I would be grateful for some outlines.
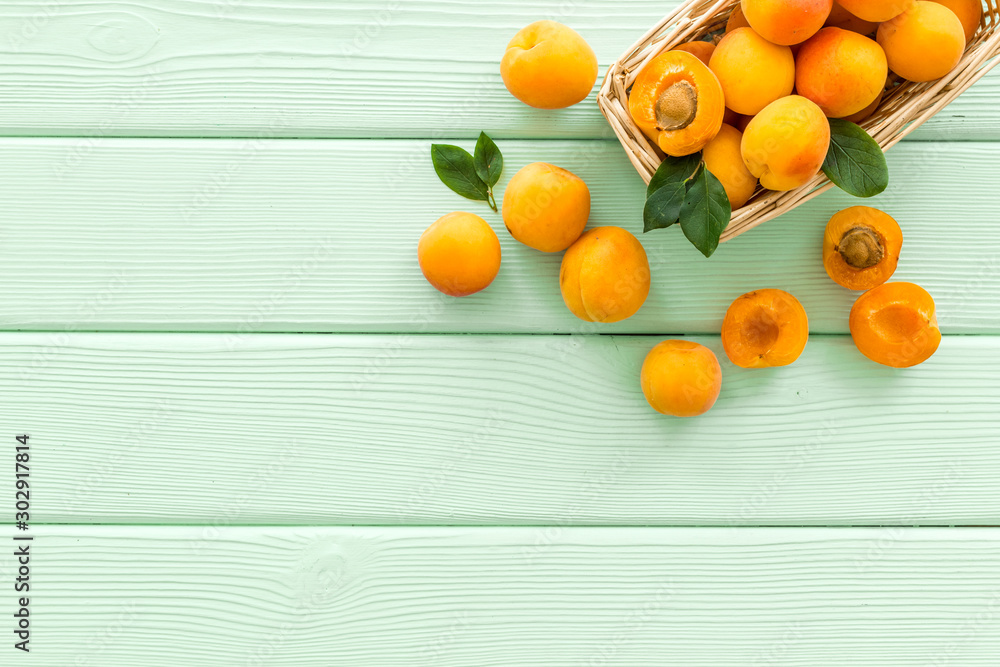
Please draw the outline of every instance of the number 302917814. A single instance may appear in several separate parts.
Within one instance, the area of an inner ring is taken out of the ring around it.
[[[28,443],[29,435],[18,435],[16,439],[18,444],[15,448],[15,475],[16,507],[15,521],[19,524],[26,524],[30,518],[29,510],[30,506],[29,480],[30,472],[29,462],[30,458],[30,448]]]

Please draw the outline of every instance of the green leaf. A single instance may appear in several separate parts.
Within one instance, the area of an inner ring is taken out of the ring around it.
[[[448,145],[434,144],[431,148],[432,159],[436,173],[444,184],[458,194],[470,200],[489,202],[489,188],[477,173],[472,155],[465,150],[456,146]]]
[[[888,188],[889,176],[885,155],[875,140],[863,129],[857,125],[841,119],[830,119],[831,131],[831,142],[828,154],[823,165],[823,171],[832,182],[853,196],[867,198],[880,194]]]
[[[647,198],[668,183],[683,182],[690,178],[696,171],[702,160],[701,152],[696,154],[680,158],[667,156],[656,171],[647,189]]]
[[[491,138],[482,132],[479,138],[475,149],[474,164],[478,177],[491,188],[499,181],[503,171],[503,157],[499,148]]]
[[[668,228],[679,220],[682,206],[685,200],[686,192],[686,184],[683,180],[665,184],[648,197],[646,202],[643,215],[644,219],[644,232],[647,233],[654,230]]]
[[[680,212],[680,222],[682,230],[690,242],[707,257],[711,257],[718,248],[721,236],[731,220],[731,204],[722,183],[702,166],[692,179]]]

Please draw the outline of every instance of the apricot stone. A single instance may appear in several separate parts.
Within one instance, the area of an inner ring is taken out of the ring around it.
[[[747,167],[752,174],[760,179],[762,186],[770,190],[785,191],[802,186],[819,173],[828,152],[831,136],[830,124],[823,112],[815,103],[804,97],[795,95],[777,100],[754,117],[747,126],[742,142],[742,156]]]
[[[589,219],[591,206],[591,198],[589,189],[582,179],[569,171],[547,163],[534,163],[522,168],[507,185],[503,199],[502,214],[507,229],[515,239],[530,247],[543,252],[559,252],[569,247],[580,237]]]
[[[956,67],[960,61],[966,46],[965,30],[955,13],[943,5],[924,0],[915,3],[911,9],[883,24],[879,28],[877,38],[887,56],[889,68],[904,79],[916,82],[929,82],[943,77]]]
[[[564,301],[572,313],[582,320],[590,322],[611,323],[627,319],[639,311],[649,294],[651,278],[647,255],[639,240],[625,229],[609,226],[589,230],[568,250],[563,259],[560,272],[560,287]]]
[[[418,258],[421,269],[428,282],[442,293],[457,297],[464,297],[483,290],[491,284],[498,274],[501,262],[501,247],[496,234],[485,220],[473,214],[461,212],[455,212],[441,218],[429,227],[422,235],[418,245]]]
[[[856,114],[870,105],[883,92],[888,70],[887,58],[884,51],[874,40],[851,31],[831,27],[823,29],[803,45],[796,59],[796,90],[798,94],[816,102],[828,117],[840,118]]]
[[[710,66],[720,82],[724,94],[726,106],[736,113],[753,116],[774,101],[791,94],[795,84],[795,63],[791,48],[770,43],[751,28],[739,28],[729,33],[721,40],[711,58]]]
[[[517,98],[529,106],[541,109],[558,109],[568,107],[583,101],[592,91],[598,75],[598,63],[594,51],[579,33],[560,23],[545,20],[533,23],[521,30],[510,42],[501,62],[501,76],[508,90]]]

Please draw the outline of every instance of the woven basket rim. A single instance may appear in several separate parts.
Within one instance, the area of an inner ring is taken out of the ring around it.
[[[720,28],[740,0],[688,0],[650,29],[607,70],[597,97],[599,107],[643,180],[648,183],[664,156],[647,138],[631,117],[627,104],[628,91],[636,76],[651,59],[679,44],[702,38]],[[916,83],[899,80],[871,117],[861,124],[885,152],[936,114],[1000,63],[1000,0],[986,0],[979,30],[967,46],[959,64],[943,78],[929,83]],[[805,185],[789,192],[771,192],[758,187],[753,197],[745,206],[733,212],[732,219],[721,240],[728,241],[791,210],[834,187],[822,172]]]

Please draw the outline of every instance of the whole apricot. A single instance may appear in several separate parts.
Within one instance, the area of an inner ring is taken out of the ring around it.
[[[473,214],[462,212],[455,212],[440,218],[423,233],[418,244],[418,259],[422,272],[429,283],[444,294],[457,297],[464,297],[481,291],[490,285],[498,274],[501,262],[501,246],[496,234],[485,220]]]
[[[517,241],[542,252],[559,252],[569,247],[580,237],[589,219],[591,207],[591,197],[589,189],[583,180],[568,170],[546,163],[534,163],[522,168],[508,183],[503,198],[502,215],[506,228]]]
[[[843,7],[840,2],[834,1],[832,6],[830,15],[825,25],[828,27],[835,27],[859,33],[866,36],[874,34],[878,27],[878,22],[866,21],[856,16]]]
[[[608,226],[589,230],[567,251],[562,261],[560,273],[560,286],[563,298],[570,311],[579,318],[589,322],[612,323],[624,320],[638,312],[648,297],[651,277],[647,256],[641,243],[630,232],[618,227]]]
[[[629,114],[647,136],[667,155],[679,157],[699,152],[719,131],[725,114],[725,102],[722,89],[716,76],[698,57],[687,52],[674,50],[660,54],[644,67],[635,80],[629,98]]]
[[[866,21],[877,23],[887,21],[910,9],[914,4],[916,0],[837,0],[850,13]]]
[[[824,266],[830,278],[843,287],[853,290],[868,290],[884,283],[891,278],[897,267],[903,243],[902,231],[894,218],[879,210],[865,206],[854,206],[841,211],[833,216],[826,227],[823,250]]]
[[[728,357],[734,364],[743,368],[758,368],[788,366],[799,358],[807,345],[809,334],[808,318],[804,309],[796,298],[785,291],[774,289],[765,289],[752,292],[739,297],[728,310],[722,326],[722,342]]]
[[[815,103],[802,96],[788,96],[774,102],[754,117],[747,126],[742,142],[742,156],[749,171],[760,180],[763,187],[770,190],[783,191],[792,190],[805,184],[818,174],[828,153],[831,136],[830,124],[823,112]]]
[[[683,418],[695,417],[707,413],[716,403],[722,389],[722,370],[717,357],[709,348],[693,342],[680,340],[667,340],[654,347],[645,359],[641,373],[641,385],[644,395],[651,406],[662,414]]]
[[[751,27],[759,34],[772,43],[789,46],[801,43],[808,39],[821,29],[828,18],[832,7],[832,0],[741,0],[741,6],[744,14]]]
[[[752,197],[757,185],[757,179],[749,171],[743,161],[741,152],[742,134],[739,130],[729,125],[724,124],[719,133],[704,149],[703,158],[706,167],[723,185],[734,211],[742,207]]]
[[[717,46],[712,42],[699,40],[683,43],[671,49],[677,51],[683,51],[691,54],[695,56],[707,66],[709,64],[711,56]]]
[[[749,27],[751,26],[745,15],[740,4],[739,4],[734,7],[727,22],[725,33],[727,34],[740,28]]]
[[[795,63],[791,48],[770,43],[751,28],[739,28],[727,34],[717,46],[710,61],[710,67],[718,78],[725,96],[725,104],[736,113],[753,116],[774,101],[791,94],[795,84]]]
[[[981,0],[930,0],[948,8],[954,12],[962,24],[965,32],[967,42],[971,41],[980,27],[983,15],[983,5]]]
[[[922,288],[912,283],[898,282],[883,284],[865,293],[857,300],[850,314],[850,330],[854,341],[860,352],[873,361],[894,368],[907,368],[923,363],[937,351],[942,339],[937,320],[934,299]]]
[[[803,45],[796,59],[796,90],[798,94],[815,102],[828,117],[840,118],[857,113],[869,106],[883,92],[888,71],[887,59],[884,51],[874,40],[857,33],[839,28],[829,27],[821,30]]]
[[[532,23],[523,29],[510,41],[501,62],[501,75],[507,89],[518,99],[530,106],[541,109],[560,109],[582,102],[591,92],[598,77],[598,62],[593,50],[580,34],[568,27],[557,22],[545,20]]]
[[[958,65],[965,50],[966,41],[964,28],[955,13],[943,5],[927,0],[919,0],[913,7],[895,18],[880,25],[877,36],[878,42],[884,50],[891,70],[905,79],[916,82],[926,82],[938,79],[946,75]]]

